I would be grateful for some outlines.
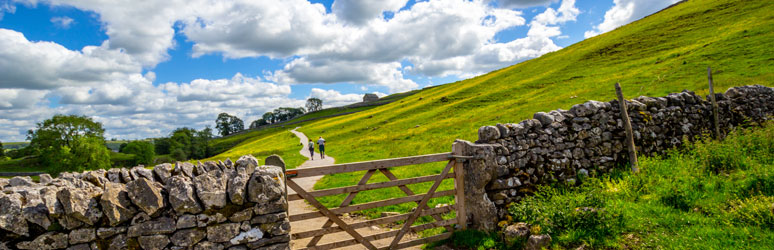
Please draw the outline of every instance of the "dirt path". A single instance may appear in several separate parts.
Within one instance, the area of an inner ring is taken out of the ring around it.
[[[324,216],[313,219],[291,222],[292,232],[301,232],[320,229],[327,220]],[[289,202],[289,213],[292,215],[316,211],[313,207],[309,205],[303,200],[296,200]],[[315,153],[314,160],[306,160],[299,168],[304,168],[321,166],[334,164],[335,159],[326,155],[325,159],[321,159],[319,154]],[[317,245],[321,245],[334,242],[352,239],[350,235],[345,232],[325,235]],[[313,176],[315,177],[296,178],[292,179],[305,190],[312,190],[315,183],[324,176]],[[310,159],[310,154],[307,148],[308,142],[308,137],[296,129],[290,130],[300,139],[301,147],[300,154]],[[362,235],[366,236],[385,232],[390,230],[377,227],[368,227],[355,230]],[[297,249],[305,248],[308,243],[312,238],[307,238],[291,241],[291,249]],[[389,238],[378,241],[372,242],[376,247],[383,247],[388,246],[392,238]],[[346,247],[346,249],[367,249],[361,245],[354,245]],[[357,220],[345,217],[341,218],[349,224]],[[414,238],[414,235],[406,235],[403,241]],[[289,189],[288,194],[295,194],[295,191]],[[421,249],[417,247],[411,249]]]

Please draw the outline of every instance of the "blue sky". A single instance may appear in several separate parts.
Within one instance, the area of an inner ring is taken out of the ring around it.
[[[108,137],[127,139],[164,136],[176,127],[202,128],[213,124],[218,113],[227,112],[239,116],[248,124],[265,112],[281,106],[301,107],[309,96],[322,98],[325,106],[339,106],[359,101],[364,93],[391,94],[465,79],[554,51],[636,20],[671,4],[676,0],[605,0],[585,1],[565,0],[500,0],[482,1],[442,0],[420,1],[411,0],[259,1],[167,0],[121,3],[111,1],[25,0],[0,0],[0,91],[0,141],[20,141],[35,124],[58,113],[88,115],[103,123]]]

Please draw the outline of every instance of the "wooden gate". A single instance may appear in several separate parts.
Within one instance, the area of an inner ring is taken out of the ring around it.
[[[454,230],[466,228],[466,212],[464,204],[464,177],[462,162],[469,157],[460,156],[460,148],[456,143],[451,153],[443,153],[363,162],[340,164],[310,168],[286,170],[287,184],[296,194],[288,195],[288,201],[304,199],[319,211],[292,215],[288,218],[292,222],[327,216],[327,221],[320,229],[302,232],[291,232],[292,239],[300,239],[313,237],[305,249],[331,249],[360,244],[369,249],[399,249],[449,238]],[[357,171],[366,171],[357,185],[337,188],[311,191],[302,189],[292,178],[297,178]],[[409,202],[414,202],[418,205],[414,212],[348,224],[338,216],[348,213]],[[407,166],[442,161],[449,161],[441,174],[402,179],[397,178],[388,168]],[[398,198],[351,205],[352,201],[360,191],[380,189],[398,187],[406,196]],[[390,223],[399,221],[405,221],[401,229],[372,235],[361,235],[354,229]],[[403,242],[399,242],[409,232],[417,232],[438,227],[445,227],[447,232],[425,238]],[[341,204],[334,208],[326,208],[317,199],[318,197],[349,193]],[[318,245],[323,235],[346,231],[353,239]],[[455,204],[432,208],[427,206],[429,199],[444,196],[455,196]],[[406,185],[433,181],[433,185],[426,194],[416,194],[411,190]],[[436,192],[442,181],[450,178],[454,179],[455,189]],[[378,171],[385,175],[390,181],[374,183],[366,183]],[[378,248],[371,241],[394,237],[389,246]],[[421,216],[430,216],[436,221],[420,225],[411,225]],[[440,215],[456,210],[456,218],[445,220]]]

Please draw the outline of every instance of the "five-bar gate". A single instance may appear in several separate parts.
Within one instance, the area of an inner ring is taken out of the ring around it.
[[[452,152],[364,162],[350,163],[290,170],[286,171],[287,185],[297,193],[288,196],[288,201],[304,199],[319,211],[293,215],[289,217],[290,221],[300,221],[320,217],[327,217],[328,221],[319,229],[302,232],[292,232],[293,240],[313,237],[305,249],[331,249],[360,244],[369,249],[399,249],[449,238],[457,225],[456,229],[464,229],[466,225],[466,212],[464,204],[464,175],[462,162],[466,157],[461,156],[460,147],[455,143]],[[292,178],[297,178],[357,171],[366,171],[357,185],[338,188],[311,191],[302,189]],[[348,224],[338,216],[348,213],[409,202],[418,203],[414,212]],[[407,166],[442,161],[449,161],[441,174],[402,179],[397,178],[388,168]],[[405,193],[404,197],[353,205],[350,203],[360,191],[388,188],[397,187]],[[361,235],[354,229],[390,223],[399,221],[405,221],[401,229],[372,235]],[[447,232],[425,238],[403,242],[400,241],[408,232],[417,232],[438,227],[445,227]],[[349,194],[337,208],[326,208],[316,198],[345,193]],[[353,239],[318,245],[323,235],[346,231]],[[427,206],[429,199],[444,196],[455,196],[455,204],[432,208]],[[426,194],[416,194],[405,185],[424,182],[434,182]],[[455,189],[440,191],[436,191],[444,179],[454,179]],[[366,183],[378,171],[385,175],[390,181],[374,183]],[[393,237],[391,245],[380,248],[374,246],[373,241],[383,239]],[[421,216],[432,216],[435,221],[420,225],[412,225]],[[456,210],[456,218],[445,220],[440,215]]]

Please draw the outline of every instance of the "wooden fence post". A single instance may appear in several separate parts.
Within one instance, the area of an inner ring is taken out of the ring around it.
[[[617,82],[615,86],[617,97],[620,105],[621,113],[621,118],[624,124],[625,130],[627,135],[626,142],[628,148],[631,167],[632,172],[637,173],[639,172],[636,150],[634,143],[634,138],[632,129],[625,101],[623,97],[622,91],[619,83]]]
[[[712,106],[714,129],[715,140],[716,139],[720,139],[721,135],[720,133],[719,118],[719,113],[714,91],[712,75],[710,66],[707,68],[709,85],[710,99]]]
[[[463,162],[458,158],[454,158],[455,164],[454,162],[455,184],[456,194],[457,216],[458,224],[460,230],[465,230],[467,227],[467,214],[465,204],[465,195],[464,186],[465,188],[464,180],[465,178]],[[458,156],[462,155],[462,151],[463,149],[461,143],[455,142],[452,147],[452,156]]]

